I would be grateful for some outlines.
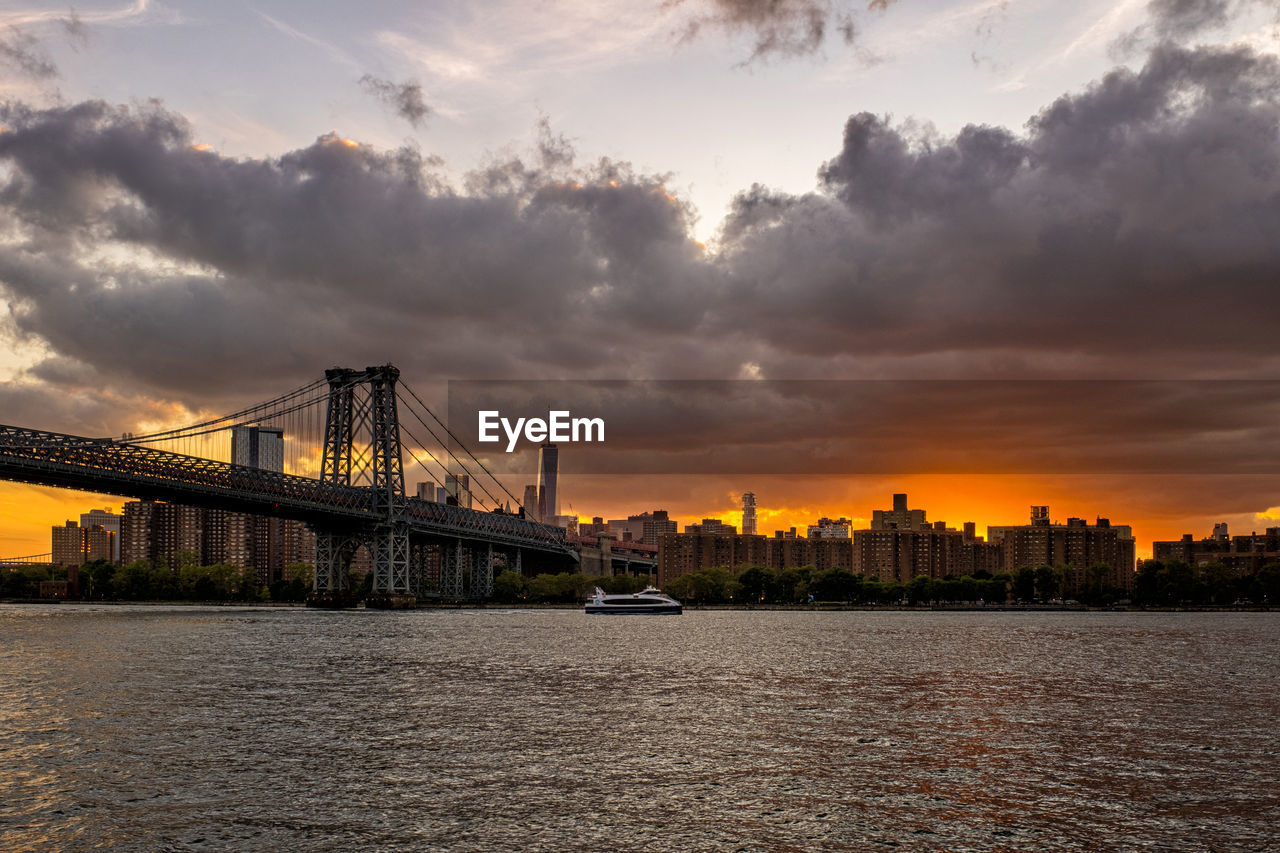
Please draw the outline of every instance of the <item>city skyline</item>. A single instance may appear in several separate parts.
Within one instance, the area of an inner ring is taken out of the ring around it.
[[[1273,247],[1280,230],[1280,42],[1273,4],[1262,2],[824,2],[549,3],[407,4],[319,10],[290,1],[235,7],[143,0],[90,3],[59,11],[13,3],[0,5],[0,178],[6,191],[0,210],[0,408],[5,422],[98,437],[194,421],[307,382],[329,363],[397,363],[418,385],[449,379],[1091,379],[1258,380],[1280,375],[1267,299],[1279,273]],[[1143,543],[1207,530],[1218,521],[1261,531],[1280,511],[1273,474],[1148,472],[1153,459],[1201,460],[1218,446],[1247,468],[1250,450],[1275,444],[1276,402],[1239,400],[1170,408],[1184,429],[1173,439],[1131,410],[1106,441],[1145,465],[1141,476],[946,474],[939,466],[855,477],[594,480],[561,470],[557,496],[563,508],[613,516],[666,505],[682,520],[731,515],[744,490],[761,495],[761,531],[858,513],[885,492],[910,491],[946,519],[1005,524],[1041,502],[1074,516],[1125,518]],[[30,554],[50,522],[120,498],[0,484],[0,556]],[[657,411],[650,436],[697,454],[715,448],[715,433]],[[900,437],[905,458],[970,452],[965,436],[912,430]],[[1019,412],[1017,426],[1057,442],[1044,414]],[[997,414],[1010,404],[996,392],[983,403]]]

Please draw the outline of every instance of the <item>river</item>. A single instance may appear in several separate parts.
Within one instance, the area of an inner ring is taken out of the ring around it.
[[[1262,613],[688,611],[679,617],[600,617],[567,610],[430,610],[398,612],[150,606],[0,605],[0,849],[610,851],[995,850],[1275,850],[1280,812],[1280,616]]]

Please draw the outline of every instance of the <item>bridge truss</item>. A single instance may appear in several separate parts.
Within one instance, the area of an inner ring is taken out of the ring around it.
[[[528,556],[560,565],[575,564],[579,556],[562,531],[494,508],[488,512],[406,496],[397,386],[399,371],[391,365],[361,369],[337,368],[326,371],[323,393],[315,394],[320,382],[230,416],[181,429],[121,439],[91,438],[0,424],[0,479],[294,519],[308,523],[316,535],[315,599],[320,603],[341,604],[348,595],[348,568],[357,549],[365,546],[373,561],[375,595],[386,599],[424,594],[424,564],[438,554],[443,595],[480,597],[492,593],[493,570],[499,562],[518,569]],[[188,439],[260,419],[265,410],[295,412],[322,401],[326,411],[319,479],[158,449],[144,444]],[[429,413],[415,393],[412,400]]]

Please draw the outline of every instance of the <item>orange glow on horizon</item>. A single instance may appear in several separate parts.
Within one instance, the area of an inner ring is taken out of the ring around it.
[[[740,529],[743,482],[757,495],[757,529],[765,537],[794,526],[801,535],[822,516],[851,518],[855,529],[868,527],[873,509],[891,509],[893,493],[906,492],[911,509],[925,509],[928,522],[945,521],[948,527],[961,530],[965,521],[975,521],[978,535],[985,537],[989,525],[1027,524],[1030,505],[1049,505],[1052,521],[1063,524],[1068,517],[1081,517],[1092,525],[1099,515],[1132,528],[1139,559],[1150,558],[1152,540],[1174,540],[1189,532],[1197,539],[1209,536],[1215,523],[1227,521],[1233,536],[1280,526],[1280,506],[1247,511],[1222,511],[1195,493],[1175,502],[1143,503],[1142,495],[1163,496],[1159,483],[1123,482],[1116,488],[1086,479],[1001,476],[907,476],[896,478],[753,477],[657,477],[644,488],[614,478],[562,475],[561,494],[573,500],[564,510],[588,524],[593,516],[616,519],[656,509],[667,509],[680,528],[713,517]],[[49,552],[51,528],[94,508],[114,507],[117,513],[128,498],[13,483],[0,483],[0,559]],[[293,467],[318,466],[318,454],[300,454]],[[589,516],[579,512],[573,504],[587,508]]]

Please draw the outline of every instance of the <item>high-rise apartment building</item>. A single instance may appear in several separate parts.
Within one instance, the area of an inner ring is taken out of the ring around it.
[[[874,510],[870,528],[876,530],[894,529],[899,530],[921,530],[930,529],[923,510],[913,510],[908,508],[906,493],[898,493],[893,495],[893,510]]]
[[[1153,558],[1161,563],[1180,562],[1193,566],[1221,564],[1242,575],[1254,574],[1266,564],[1280,562],[1280,527],[1266,528],[1264,533],[1253,532],[1245,535],[1227,536],[1227,523],[1220,523],[1215,525],[1212,537],[1197,540],[1190,534],[1183,535],[1180,540],[1153,542]]]
[[[1035,568],[1043,565],[1068,567],[1067,592],[1074,593],[1085,587],[1087,570],[1094,565],[1107,565],[1113,572],[1107,583],[1120,589],[1133,590],[1136,546],[1128,525],[1112,525],[1107,518],[1098,518],[1093,526],[1079,518],[1069,518],[1065,525],[1051,523],[1047,506],[1032,506],[1030,524],[1011,526],[992,526],[988,528],[988,541],[1002,545],[1005,571],[1013,572],[1023,568]]]
[[[232,428],[231,445],[231,463],[279,473],[284,472],[284,442],[283,429],[276,427],[252,426],[240,426]]]
[[[120,541],[122,516],[111,512],[110,508],[105,509],[94,509],[80,515],[80,527],[85,528],[100,526],[114,535],[112,555],[109,559],[114,563],[120,563]]]
[[[65,525],[53,527],[51,533],[51,562],[60,566],[79,566],[86,562],[100,560],[112,560],[116,537],[115,533],[107,530],[100,525],[80,526],[74,521],[68,520]]]
[[[685,533],[695,534],[726,535],[734,535],[738,532],[734,526],[724,523],[720,518],[704,518],[698,523],[690,524],[685,526]]]
[[[677,523],[669,517],[668,510],[655,510],[641,515],[629,517],[628,521],[633,522],[638,519],[641,527],[639,542],[646,545],[657,547],[662,536],[677,531]],[[636,541],[634,535],[631,540]]]
[[[195,553],[197,559],[204,559],[204,530],[205,512],[199,508],[184,505],[151,501],[134,501],[125,504],[122,521],[121,561],[126,564],[139,560],[172,560],[181,552]]]
[[[818,538],[847,539],[851,538],[852,521],[848,518],[843,517],[836,519],[821,517],[816,524],[808,526],[807,536],[811,539]]]
[[[755,494],[751,492],[743,493],[742,500],[742,522],[741,527],[743,535],[756,535],[757,531],[757,524],[756,509],[757,507]]]

